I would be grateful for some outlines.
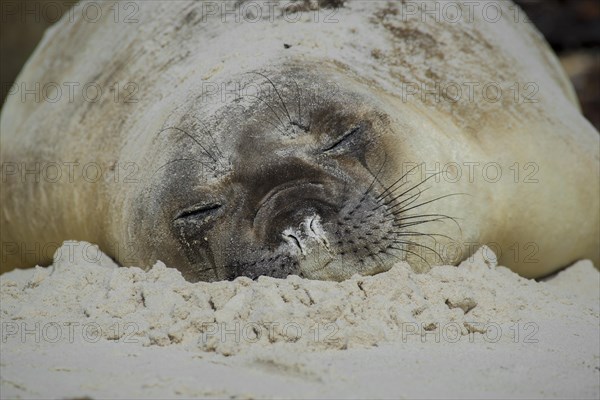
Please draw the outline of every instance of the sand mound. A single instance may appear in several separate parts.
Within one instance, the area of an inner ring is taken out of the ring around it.
[[[589,261],[582,261],[545,282],[524,279],[503,267],[496,266],[494,253],[485,247],[458,267],[446,266],[436,267],[426,274],[415,274],[407,264],[399,263],[389,271],[375,276],[357,276],[340,283],[307,280],[294,276],[283,279],[262,277],[255,281],[241,277],[231,282],[187,283],[177,270],[166,267],[160,262],[147,271],[137,268],[119,268],[107,257],[85,242],[66,243],[57,253],[52,267],[6,273],[0,277],[1,297],[2,341],[12,346],[25,347],[33,341],[49,346],[63,343],[118,343],[122,345],[155,348],[171,347],[194,354],[237,356],[274,373],[321,380],[323,373],[280,362],[284,359],[318,351],[364,349],[380,346],[430,342],[451,346],[458,343],[503,344],[538,344],[559,320],[561,329],[570,326],[571,334],[594,340],[598,336],[599,294],[599,273]],[[586,349],[591,353],[587,364],[591,379],[598,376],[598,342]],[[587,385],[582,395],[598,393],[598,385]]]
[[[569,300],[569,288],[564,285],[538,283],[518,276],[507,269],[495,266],[495,255],[486,247],[458,267],[446,266],[434,268],[429,274],[416,274],[403,262],[385,273],[368,277],[357,276],[340,283],[308,280],[293,276],[283,279],[262,277],[255,281],[246,278],[214,283],[187,283],[178,271],[158,262],[147,272],[139,268],[120,268],[98,251],[94,257],[89,256],[91,244],[69,243],[56,253],[54,266],[16,273],[20,278],[12,279],[11,273],[1,277],[2,320],[34,321],[45,327],[49,336],[58,330],[81,329],[82,336],[92,340],[103,339],[162,346],[177,344],[228,355],[235,354],[251,346],[266,346],[276,343],[284,343],[302,350],[366,347],[434,332],[451,341],[473,333],[488,334],[492,340],[503,327],[520,322],[576,314],[581,305]],[[597,297],[597,289],[590,280],[576,280],[578,276],[594,267],[588,263],[580,263],[562,274],[571,278],[579,293]],[[539,305],[553,303],[553,307],[542,312]]]

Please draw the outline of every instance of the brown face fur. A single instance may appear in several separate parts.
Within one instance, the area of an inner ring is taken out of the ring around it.
[[[389,119],[368,96],[344,90],[342,83],[292,70],[276,79],[257,72],[243,77],[261,91],[246,92],[222,106],[215,112],[212,125],[205,123],[192,112],[202,106],[196,104],[183,113],[176,125],[167,124],[161,133],[158,147],[176,149],[162,156],[163,161],[155,165],[153,177],[136,202],[134,231],[144,252],[160,255],[161,260],[180,269],[186,278],[192,281],[230,279],[240,276],[255,278],[262,275],[281,277],[294,274],[309,278],[342,280],[356,273],[371,274],[388,269],[394,261],[404,258],[404,251],[411,242],[403,226],[419,221],[400,212],[418,200],[417,189],[409,190],[415,184],[399,181],[386,163],[387,157],[382,141],[389,132]]]

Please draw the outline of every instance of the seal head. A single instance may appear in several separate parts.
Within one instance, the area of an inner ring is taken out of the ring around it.
[[[149,231],[170,233],[156,236],[148,251],[155,251],[164,262],[177,266],[189,280],[217,280],[245,276],[253,278],[263,275],[282,277],[292,274],[315,279],[343,280],[356,273],[372,274],[387,270],[412,247],[418,245],[408,237],[403,225],[427,220],[412,213],[410,219],[403,209],[415,204],[420,191],[397,178],[386,186],[382,181],[388,174],[386,164],[387,156],[382,143],[389,128],[389,117],[376,100],[356,91],[345,91],[334,81],[295,71],[272,78],[262,73],[253,73],[250,82],[263,89],[257,94],[244,94],[215,113],[219,122],[210,126],[201,122],[192,107],[180,117],[175,127],[167,124],[161,135],[181,143],[159,168],[160,180],[154,175],[135,213],[135,231],[147,235]],[[315,86],[323,88],[329,88],[316,93]]]

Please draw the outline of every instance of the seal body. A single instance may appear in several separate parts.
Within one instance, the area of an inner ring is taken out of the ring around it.
[[[2,162],[2,269],[50,263],[52,251],[66,239],[93,242],[123,265],[150,265],[157,259],[179,269],[190,281],[298,274],[309,278],[342,280],[356,273],[371,274],[386,270],[397,260],[407,260],[420,271],[436,264],[458,263],[485,243],[498,254],[500,263],[527,277],[541,277],[584,257],[599,263],[599,136],[581,114],[571,86],[545,42],[513,4],[495,2],[500,18],[492,20],[481,11],[457,3],[452,19],[429,16],[417,5],[408,10],[403,3],[338,1],[302,2],[261,8],[260,2],[136,2],[134,22],[116,21],[103,2],[101,18],[93,23],[76,13],[50,29],[17,80],[27,88],[42,87],[41,98],[21,93],[9,96],[1,114]]]

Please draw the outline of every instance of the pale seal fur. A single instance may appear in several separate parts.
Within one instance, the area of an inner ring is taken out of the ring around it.
[[[584,257],[599,262],[599,134],[581,114],[573,90],[554,55],[534,27],[508,2],[493,2],[502,13],[497,21],[477,8],[455,20],[452,13],[436,18],[422,12],[423,3],[360,1],[305,1],[286,9],[259,2],[137,2],[136,23],[116,22],[109,3],[100,3],[103,17],[92,24],[76,12],[73,22],[65,17],[48,32],[17,80],[29,88],[53,82],[63,86],[63,96],[57,101],[36,101],[34,96],[9,95],[1,116],[3,178],[1,195],[2,269],[50,263],[49,245],[72,239],[96,243],[122,265],[150,265],[159,259],[178,269],[190,280],[215,280],[246,276],[298,274],[308,278],[342,280],[356,273],[371,274],[388,269],[396,260],[407,260],[419,271],[435,264],[457,263],[485,243],[498,252],[500,263],[527,277],[541,277]],[[84,100],[82,88],[93,81],[105,92],[98,101]],[[67,82],[77,82],[73,101],[68,101]],[[62,169],[62,180],[50,166]],[[498,87],[504,95],[496,102]]]

